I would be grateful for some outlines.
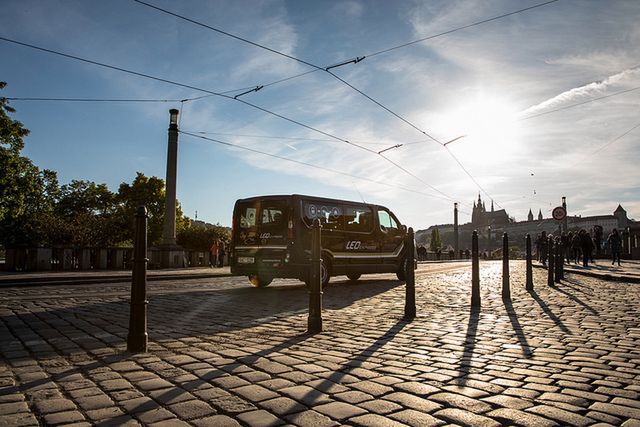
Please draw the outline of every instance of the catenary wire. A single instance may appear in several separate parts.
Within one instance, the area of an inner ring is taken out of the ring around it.
[[[489,18],[459,27],[436,34],[408,42],[395,46],[371,53],[364,55],[369,58],[412,45],[436,38],[476,26],[494,21],[517,14],[544,6],[558,1],[560,0],[551,0],[545,2],[504,14]]]
[[[329,70],[330,67],[321,67],[315,64],[276,50],[263,45],[235,35],[211,26],[140,0],[132,0],[135,2],[149,7],[172,16],[211,30],[276,54],[298,62],[318,70],[324,71],[348,87],[357,92],[369,100],[394,116],[401,120],[439,145],[444,146],[444,144],[425,131],[385,106],[381,103],[338,76]],[[450,154],[463,170],[485,195],[492,199],[491,195],[484,189],[462,164],[454,154],[449,151]],[[436,189],[406,169],[377,152],[375,153],[379,155],[416,179],[433,189]],[[358,63],[367,56],[352,61]],[[552,0],[540,5],[552,3],[559,0]],[[246,101],[236,98],[238,101],[252,105]],[[374,152],[371,150],[364,148],[366,151]],[[354,144],[345,140],[344,141],[352,145]],[[527,8],[520,11],[528,10],[532,8]],[[435,190],[437,191],[444,195],[440,190]],[[513,12],[512,14],[521,12]]]
[[[273,116],[313,131],[322,134],[335,140],[340,141],[381,157],[401,170],[408,173],[413,177],[434,190],[453,201],[456,200],[415,175],[384,156],[379,155],[377,151],[365,147],[303,123],[244,100],[220,93],[190,85],[150,75],[103,63],[45,48],[0,36],[0,39],[8,42],[68,58],[130,74],[166,83],[199,91],[212,95],[239,102]]]
[[[181,134],[205,140],[219,144],[239,149],[259,154],[313,168],[362,180],[382,185],[393,188],[400,189],[418,194],[436,198],[443,200],[450,201],[450,198],[432,194],[426,193],[403,186],[356,175],[341,171],[297,160],[248,147],[208,137],[185,131],[179,131]]]

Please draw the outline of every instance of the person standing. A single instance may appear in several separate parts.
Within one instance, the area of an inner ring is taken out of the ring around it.
[[[215,239],[210,249],[210,267],[212,268],[216,266],[217,266],[218,254],[218,239]]]
[[[612,256],[612,265],[614,265],[617,259],[618,266],[622,265],[620,263],[621,242],[622,243],[620,235],[615,227],[607,238],[607,242],[610,248]]]
[[[217,267],[223,267],[224,265],[225,250],[225,246],[223,241],[220,241],[218,248],[218,260]]]
[[[592,252],[594,247],[592,239],[589,233],[584,230],[580,230],[580,240],[582,253],[583,263],[583,267],[588,267],[589,260],[592,258]]]
[[[571,246],[572,247],[574,264],[578,264],[579,260],[580,260],[581,250],[581,239],[580,232],[576,232],[572,237]]]
[[[539,237],[540,252],[539,257],[540,255],[540,262],[546,267],[546,263],[548,254],[548,237],[545,231],[542,231]]]

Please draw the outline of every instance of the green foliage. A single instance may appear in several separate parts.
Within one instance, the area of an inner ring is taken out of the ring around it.
[[[216,239],[221,240],[227,246],[230,240],[230,230],[227,228],[220,225],[207,226],[193,225],[183,229],[177,234],[177,243],[188,250],[204,251],[208,251]]]
[[[160,244],[162,235],[165,204],[165,185],[162,179],[155,177],[148,177],[139,171],[131,184],[121,183],[117,193],[111,192],[106,185],[83,180],[74,180],[70,183],[59,186],[55,171],[41,170],[29,159],[20,155],[24,145],[23,139],[29,132],[20,122],[12,119],[8,114],[16,112],[8,103],[7,98],[0,98],[0,245],[6,246],[70,245],[90,247],[130,246],[133,240],[135,213],[139,205],[146,205],[149,213],[148,241],[150,245]],[[219,227],[203,231],[190,228],[190,220],[184,216],[178,203],[176,215],[176,232],[190,245],[207,250],[212,243],[205,244],[210,237],[221,238],[224,234]],[[5,82],[0,82],[0,90],[6,86]]]
[[[40,243],[43,237],[39,223],[40,218],[52,210],[58,184],[55,172],[47,170],[40,171],[29,159],[20,155],[24,145],[23,138],[30,132],[18,121],[12,120],[8,114],[16,111],[8,105],[6,98],[0,98],[0,244],[5,246],[12,245],[36,245]],[[0,82],[0,90],[6,86],[5,82]]]
[[[431,234],[431,238],[429,246],[430,251],[435,252],[436,252],[442,248],[442,242],[440,237],[439,230],[438,228],[434,228]]]

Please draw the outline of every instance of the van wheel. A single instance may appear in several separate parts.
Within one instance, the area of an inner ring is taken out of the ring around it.
[[[328,285],[330,278],[330,263],[325,257],[321,258],[321,284],[323,289]]]
[[[249,275],[248,277],[250,282],[253,287],[259,288],[263,288],[267,286],[271,283],[273,279],[271,278],[267,278],[256,274],[254,275]]]
[[[361,274],[359,273],[351,273],[347,274],[347,276],[350,281],[357,281],[361,276]]]
[[[408,262],[407,258],[403,259],[396,274],[399,280],[404,281],[406,280],[406,270]]]

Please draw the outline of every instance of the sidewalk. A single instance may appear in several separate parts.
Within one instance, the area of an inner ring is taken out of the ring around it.
[[[599,259],[594,263],[590,263],[588,267],[583,267],[582,264],[564,264],[564,269],[565,273],[577,274],[587,276],[609,281],[618,281],[634,283],[640,283],[640,261],[636,260],[623,260],[620,266],[616,265],[612,265],[610,260],[606,259]],[[534,267],[547,269],[540,263],[534,262]]]
[[[131,280],[131,270],[92,270],[90,271],[49,271],[27,272],[8,272],[0,271],[0,287],[15,286],[24,286],[50,284],[82,284],[123,282]],[[165,280],[196,279],[231,276],[230,269],[227,265],[221,268],[199,267],[176,269],[167,269],[147,270],[147,281]]]
[[[471,277],[466,269],[417,276],[416,285],[416,319],[403,321],[406,287],[391,274],[372,280],[333,280],[323,295],[323,333],[306,335],[309,295],[304,287],[280,280],[264,290],[248,287],[244,278],[234,277],[216,281],[245,285],[222,289],[218,283],[205,283],[201,289],[183,289],[180,282],[173,289],[151,295],[148,306],[148,353],[132,354],[126,351],[130,313],[125,286],[53,287],[35,293],[33,289],[0,289],[0,426],[149,426],[154,427],[265,426],[334,427],[343,425],[379,427],[470,425],[497,426],[640,426],[640,293],[636,284],[608,282],[584,276],[571,277],[555,286],[546,286],[546,271],[534,269],[535,290],[526,291],[524,261],[514,261],[511,270],[511,299],[502,298],[501,262],[480,263],[481,308],[470,309]]]

